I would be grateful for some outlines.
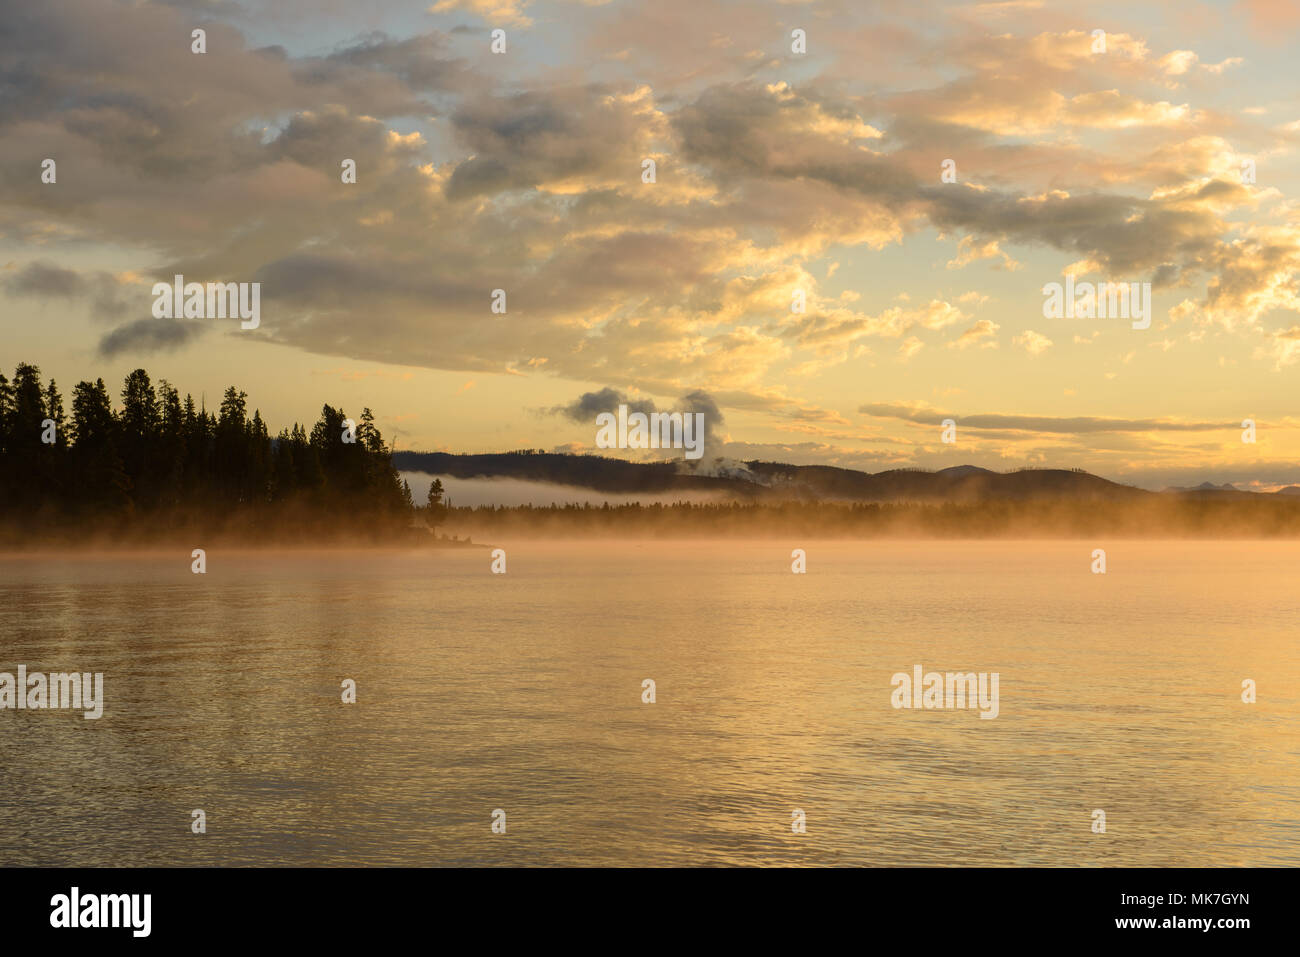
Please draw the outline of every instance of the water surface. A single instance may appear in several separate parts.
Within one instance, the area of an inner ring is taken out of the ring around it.
[[[1300,543],[1116,542],[737,542],[555,543],[507,542],[508,574],[490,575],[487,551],[208,552],[208,574],[191,575],[189,552],[0,557],[0,671],[104,671],[107,701],[101,721],[72,712],[0,711],[0,864],[73,865],[762,865],[1300,865],[1300,650],[1295,582]],[[892,709],[890,677],[913,668],[1000,673],[1000,715]],[[1109,574],[1090,574],[1091,548],[1107,547]],[[808,574],[790,573],[790,549],[807,549]],[[340,703],[342,679],[357,681],[358,704]],[[1242,679],[1258,681],[1258,703],[1241,703]],[[193,808],[206,810],[207,834],[189,832]],[[1107,834],[1091,833],[1093,809],[1106,810]],[[642,679],[656,681],[657,703],[641,703]],[[806,812],[807,834],[791,833],[793,809]],[[495,808],[506,810],[507,833],[490,831]]]

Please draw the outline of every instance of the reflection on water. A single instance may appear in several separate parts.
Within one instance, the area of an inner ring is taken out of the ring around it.
[[[1107,543],[1109,575],[1089,574],[1093,543],[524,543],[508,546],[508,575],[490,575],[488,552],[209,552],[207,576],[191,575],[188,554],[0,557],[0,669],[104,671],[104,718],[86,722],[79,712],[0,711],[0,865],[522,864],[1300,865],[1300,663],[1294,578],[1300,543]],[[934,670],[1000,673],[1000,713],[893,710],[890,676],[919,664]],[[790,549],[808,549],[808,574],[790,574]],[[1240,702],[1242,678],[1259,682],[1258,704]],[[358,704],[340,703],[340,681],[356,679]],[[206,810],[208,834],[189,833],[193,808]],[[507,810],[507,834],[491,833],[492,809]],[[642,679],[656,680],[657,703],[641,703]],[[1091,833],[1093,809],[1106,810],[1107,834]],[[791,833],[794,808],[807,813],[807,834]]]

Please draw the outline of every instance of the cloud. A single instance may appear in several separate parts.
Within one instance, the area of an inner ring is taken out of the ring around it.
[[[593,423],[597,415],[604,413],[616,413],[620,405],[626,405],[630,412],[640,412],[647,413],[656,411],[655,402],[650,399],[634,400],[615,389],[607,387],[597,392],[586,392],[569,404],[548,409],[551,414],[560,415],[576,423],[587,424]]]
[[[194,320],[160,319],[149,318],[139,320],[120,326],[102,337],[98,345],[98,354],[105,358],[112,358],[125,354],[133,355],[174,352],[191,343],[201,336],[206,328],[201,322]]]
[[[0,282],[0,286],[10,295],[21,297],[88,302],[93,317],[99,319],[117,319],[135,310],[128,294],[131,284],[109,273],[99,272],[84,274],[43,261],[34,261],[27,264]],[[151,302],[141,296],[136,306]]]
[[[924,404],[894,403],[871,403],[860,406],[858,411],[867,415],[937,426],[946,418],[954,418],[963,428],[980,430],[997,429],[1062,434],[1083,434],[1137,432],[1186,432],[1232,430],[1240,424],[1231,422],[1185,421],[1170,419],[1129,419],[1098,417],[1059,417],[995,414],[964,415],[953,412],[941,412]]]
[[[924,342],[915,336],[910,336],[901,343],[898,352],[898,361],[907,362],[924,348]]]
[[[1001,262],[994,268],[1004,268],[1011,271],[1019,270],[1022,265],[1000,249],[997,240],[977,241],[973,236],[967,235],[958,242],[958,256],[946,264],[949,269],[960,268],[980,260],[1001,258]]]
[[[1279,370],[1300,360],[1300,323],[1286,329],[1274,330],[1267,341],[1257,349],[1258,354],[1273,361],[1275,369]]]
[[[539,188],[563,192],[581,192],[640,183],[641,159],[653,152],[652,142],[663,124],[647,88],[602,95],[587,86],[507,95],[474,97],[460,107],[451,118],[455,131],[473,155],[457,165],[445,189],[448,199],[459,200],[520,189]]]
[[[666,66],[635,82],[485,75],[437,31],[404,38],[369,32],[322,55],[295,56],[280,48],[252,49],[233,28],[216,25],[203,59],[160,40],[185,24],[177,11],[112,6],[93,0],[77,11],[58,0],[6,33],[11,50],[30,49],[30,89],[0,123],[0,180],[14,184],[48,150],[79,156],[77,170],[34,206],[28,192],[0,186],[0,228],[22,234],[49,227],[147,252],[149,272],[262,282],[276,315],[264,328],[268,341],[317,353],[454,370],[588,378],[590,368],[659,393],[706,381],[712,389],[754,389],[792,357],[806,370],[825,368],[833,350],[869,337],[905,338],[913,328],[941,328],[968,318],[948,304],[931,311],[873,311],[821,294],[810,263],[837,245],[882,249],[926,228],[961,235],[953,267],[986,259],[1016,268],[1009,245],[1045,246],[1093,261],[1111,275],[1218,276],[1233,268],[1223,214],[1253,194],[1216,178],[1196,188],[1141,197],[1099,190],[1098,168],[1081,169],[1082,190],[937,183],[932,141],[962,136],[941,82],[899,97],[864,95],[831,84],[756,76],[748,58],[749,26],[713,32],[713,8],[698,13],[708,41],[732,37],[719,68],[741,74],[661,97]],[[1112,33],[1105,70],[1094,63],[1083,31],[1013,39],[979,36],[953,41],[954,65],[987,108],[1027,117],[1024,98],[1060,85],[1053,124],[1096,111],[1096,122],[1194,121],[1194,113],[1108,87],[1074,89],[1073,71],[1096,71],[1110,83],[1158,79],[1166,73],[1136,38]],[[593,22],[591,39],[620,22],[645,27],[663,11],[610,8]],[[174,83],[142,86],[137,74],[157,48]],[[1195,168],[1229,169],[1230,147],[1205,142]],[[776,310],[797,281],[811,297],[806,317]],[[510,296],[508,315],[485,322],[488,291],[504,286]],[[95,29],[114,40],[98,57],[56,57],[55,49],[92,50]],[[1172,176],[1179,150],[1171,145],[1142,175]],[[355,159],[359,181],[345,188],[338,183],[338,160]],[[434,117],[426,133],[393,128],[414,114]],[[658,182],[641,183],[641,160],[658,157]],[[1007,87],[994,75],[1013,66],[1025,74]],[[667,39],[654,49],[667,62]]]
[[[1045,336],[1033,330],[1028,330],[1013,337],[1013,344],[1021,346],[1030,354],[1036,356],[1040,355],[1053,345],[1052,341]]]
[[[530,0],[439,0],[429,8],[429,13],[444,13],[457,10],[463,10],[473,13],[494,26],[531,26],[533,21],[523,13],[524,9],[530,5]]]
[[[652,399],[635,400],[615,389],[607,387],[595,392],[586,392],[570,403],[548,409],[549,414],[559,415],[575,423],[594,427],[596,417],[603,412],[616,414],[620,405],[626,405],[629,413],[675,412],[703,414],[704,434],[703,460],[707,461],[715,456],[722,441],[720,430],[725,423],[725,418],[715,398],[703,390],[695,390],[685,395],[672,407],[658,408]],[[668,454],[662,451],[656,454]]]
[[[982,348],[997,348],[997,343],[993,338],[1000,327],[997,323],[986,319],[981,319],[965,331],[956,339],[948,343],[949,348],[965,349],[974,346]]]

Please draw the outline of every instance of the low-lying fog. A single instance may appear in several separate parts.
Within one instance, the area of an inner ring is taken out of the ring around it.
[[[607,503],[612,505],[636,502],[646,505],[658,503],[669,504],[680,502],[709,503],[730,501],[730,496],[722,492],[676,490],[658,493],[623,493],[605,492],[553,483],[507,478],[478,478],[466,479],[439,475],[444,491],[444,502],[457,507],[472,507],[489,505],[546,507],[551,505],[588,504],[597,506]],[[414,503],[421,506],[425,503],[433,475],[422,472],[400,472],[401,477],[409,483]]]

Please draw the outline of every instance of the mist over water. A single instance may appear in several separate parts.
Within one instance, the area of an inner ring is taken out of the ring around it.
[[[0,865],[646,864],[1300,865],[1300,649],[1295,641],[1294,576],[1300,542],[1107,542],[1108,574],[1089,573],[1091,542],[506,542],[508,574],[490,575],[487,550],[210,551],[206,576],[191,575],[188,554],[41,555],[0,558],[1,669],[103,671],[104,718],[86,722],[78,711],[0,711],[5,786],[0,792]],[[980,721],[977,711],[892,709],[890,676],[919,664],[931,671],[1000,672],[1000,716]],[[790,574],[790,550],[807,549],[808,574]],[[1240,702],[1243,678],[1259,682],[1258,704]],[[206,810],[208,834],[189,833],[193,808]],[[358,704],[340,703],[342,679],[356,679]],[[508,812],[507,834],[490,833],[493,809]],[[1090,833],[1092,810],[1106,810],[1107,834]],[[657,703],[641,703],[642,679],[656,680]],[[807,834],[790,832],[794,808],[807,813]]]
[[[658,503],[673,504],[678,502],[717,503],[729,501],[734,497],[725,491],[677,490],[658,492],[607,492],[562,484],[500,477],[461,478],[445,475],[435,476],[442,482],[447,500],[457,507],[497,506],[501,507],[567,505],[571,504],[600,506],[606,503],[613,505],[637,502],[646,505]],[[413,501],[424,503],[434,476],[430,473],[403,471],[400,476],[411,486]]]

